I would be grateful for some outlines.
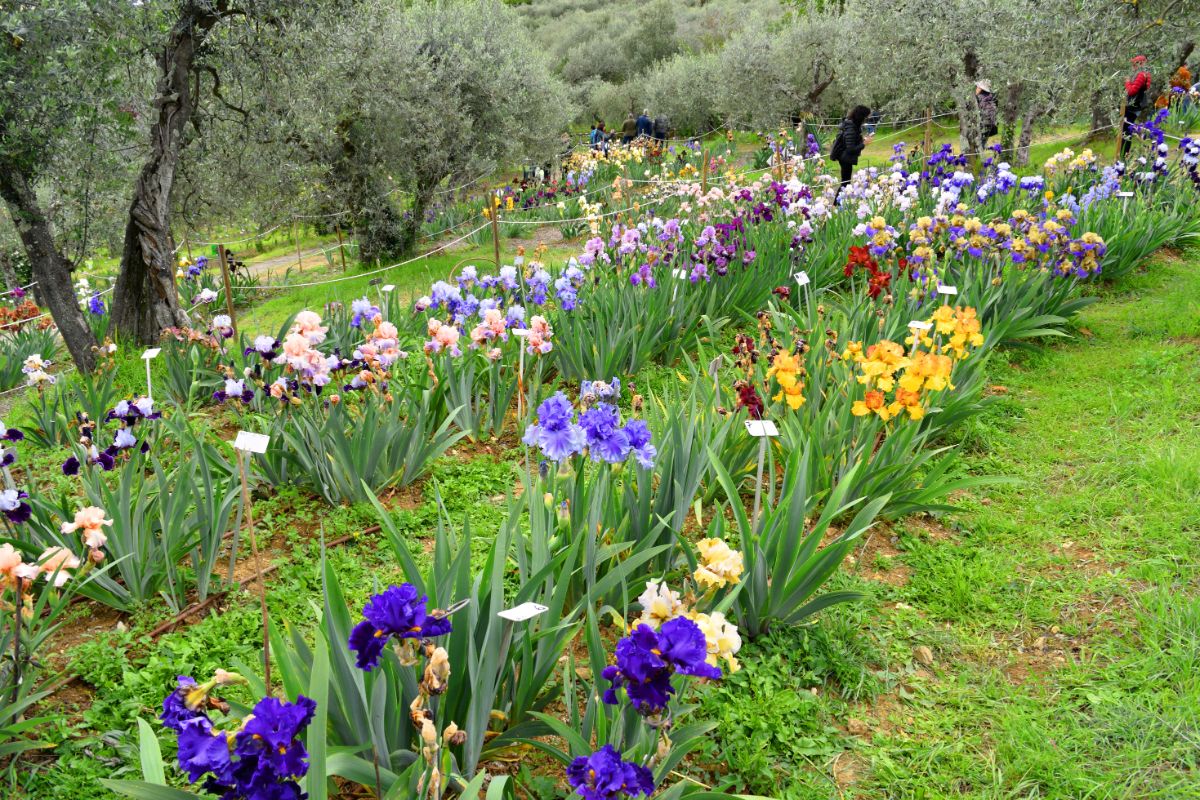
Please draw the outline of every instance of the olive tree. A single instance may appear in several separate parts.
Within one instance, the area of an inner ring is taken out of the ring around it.
[[[120,0],[86,3],[69,0],[40,0],[36,2],[8,4],[0,12],[0,193],[31,267],[37,296],[46,304],[76,365],[86,372],[94,366],[93,335],[82,314],[73,289],[71,273],[88,248],[89,237],[86,222],[81,230],[70,225],[56,230],[44,199],[56,195],[53,185],[45,186],[58,163],[97,154],[112,145],[112,135],[133,121],[120,98],[122,29],[133,7]],[[71,176],[76,186],[87,186],[88,172]],[[77,218],[88,220],[87,197]],[[75,259],[64,249],[74,241]],[[53,203],[59,209],[69,204]]]
[[[362,13],[334,28],[321,65],[313,69],[307,90],[298,95],[312,101],[308,135],[330,155],[330,192],[341,194],[358,227],[374,213],[394,213],[391,199],[399,189],[407,204],[402,236],[393,249],[412,249],[422,219],[444,181],[470,182],[516,160],[528,157],[549,158],[573,112],[566,88],[551,72],[514,12],[497,0],[470,0],[400,3],[379,0],[363,4]]]
[[[845,47],[849,20],[839,14],[814,13],[792,15],[782,20],[774,20],[764,17],[744,26],[727,41],[720,53],[717,69],[722,78],[717,93],[717,102],[723,117],[733,125],[767,127],[800,114],[819,111],[822,97],[842,72],[844,62],[850,57]]]

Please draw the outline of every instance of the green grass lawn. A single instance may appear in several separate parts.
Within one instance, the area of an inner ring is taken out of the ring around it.
[[[829,614],[811,630],[784,632],[743,651],[747,669],[704,699],[704,711],[721,719],[711,755],[731,747],[726,768],[747,777],[746,787],[784,798],[1200,798],[1200,507],[1200,397],[1193,389],[1200,377],[1200,260],[1187,261],[1159,259],[1148,273],[1082,313],[1076,338],[994,364],[992,408],[964,436],[970,471],[1019,480],[958,498],[964,512],[939,522],[916,518],[874,534],[840,582],[868,592],[870,601]]]
[[[1049,157],[1068,147],[1079,153],[1085,147],[1091,148],[1103,162],[1111,162],[1116,149],[1115,132],[1106,131],[1091,141],[1088,140],[1089,129],[1083,125],[1070,125],[1037,132],[1032,140],[1028,165],[1014,170],[1020,174],[1041,173],[1042,166]],[[925,128],[921,124],[915,128],[907,126],[897,130],[881,126],[872,142],[864,151],[859,165],[885,167],[893,154],[893,146],[903,141],[908,149],[924,143]],[[957,118],[949,117],[934,121],[931,137],[934,151],[949,142],[957,151],[960,145]],[[1017,153],[1004,151],[999,158],[1015,165]],[[827,140],[831,142],[834,131],[824,131]],[[989,144],[995,144],[1001,140],[997,137],[992,137]],[[828,145],[823,149],[828,152]]]
[[[378,279],[384,284],[394,285],[397,295],[410,301],[428,292],[430,285],[437,280],[451,280],[464,265],[475,264],[482,274],[493,270],[491,264],[493,249],[489,238],[486,244],[473,244],[469,241],[454,249],[425,256],[393,269],[380,271],[350,262],[348,270],[344,274],[336,257],[332,267],[324,266],[291,274],[284,279],[273,277],[270,284],[316,283],[320,284],[262,293],[265,300],[239,313],[239,324],[251,332],[274,331],[294,313],[305,308],[320,311],[329,302],[348,303],[355,298],[367,295],[374,299],[378,298],[380,290],[369,282]],[[559,263],[577,251],[570,243],[550,248],[547,258],[550,263]],[[501,262],[511,263],[519,243],[513,240],[501,239]]]

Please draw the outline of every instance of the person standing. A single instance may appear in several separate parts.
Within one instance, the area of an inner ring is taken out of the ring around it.
[[[985,79],[977,82],[975,92],[979,110],[980,124],[980,153],[985,149],[989,138],[998,132],[997,120],[998,114],[997,102],[989,81]]]
[[[637,122],[631,110],[623,122],[622,131],[622,135],[621,144],[628,145],[638,135],[637,128]]]
[[[636,120],[636,136],[639,138],[644,137],[649,138],[652,134],[652,123],[649,114],[648,109],[644,109],[642,113]]]
[[[848,184],[852,176],[853,169],[866,145],[874,138],[863,134],[863,126],[870,114],[870,109],[862,104],[853,108],[841,122],[830,153],[831,158],[840,164],[840,182],[838,193]]]
[[[1132,143],[1133,128],[1137,123],[1142,113],[1147,109],[1151,80],[1151,74],[1144,69],[1147,60],[1144,55],[1136,55],[1132,60],[1135,72],[1131,78],[1125,81],[1126,98],[1124,116],[1122,122],[1122,135],[1120,152],[1119,156],[1123,159],[1127,155]]]
[[[653,137],[661,143],[667,141],[669,130],[669,120],[665,114],[660,114],[653,120]]]
[[[594,123],[589,136],[589,142],[593,150],[600,150],[604,141],[604,137],[600,123]]]

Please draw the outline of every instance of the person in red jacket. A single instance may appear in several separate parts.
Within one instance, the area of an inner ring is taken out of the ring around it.
[[[1132,141],[1132,130],[1141,115],[1149,106],[1148,100],[1151,83],[1151,74],[1144,69],[1147,60],[1144,55],[1137,55],[1131,60],[1136,72],[1132,77],[1125,81],[1126,96],[1120,157],[1124,159],[1130,148]]]

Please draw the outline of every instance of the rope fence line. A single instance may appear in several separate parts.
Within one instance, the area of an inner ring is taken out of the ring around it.
[[[226,246],[232,244],[237,244],[246,241],[250,241],[265,238],[275,231],[281,228],[284,223],[280,223],[261,233],[238,239],[226,241],[207,242],[203,241],[191,241],[185,240],[186,244],[201,246]]]
[[[53,316],[49,310],[38,315],[20,320],[15,320],[12,324],[22,325],[43,318]],[[89,296],[89,300],[94,297],[102,297],[114,291],[115,285],[102,291],[96,292]]]
[[[472,236],[490,226],[490,221],[456,239],[446,243],[428,252],[400,262],[365,272],[339,276],[328,280],[277,285],[264,284],[260,285],[234,285],[229,288],[234,290],[253,291],[268,291],[317,286],[326,285],[359,278],[387,271],[425,258],[450,247]]]
[[[958,116],[957,112],[944,112],[929,116],[915,117],[910,119],[900,120],[881,120],[872,124],[876,126],[891,126],[902,125],[910,123],[917,123],[912,127],[918,127],[927,122],[953,116]],[[835,129],[839,127],[842,119],[832,123],[826,122],[817,122],[805,121],[803,124],[807,127],[815,127],[821,129]]]
[[[1062,136],[1039,142],[1030,142],[1029,145],[997,150],[989,148],[981,151],[968,151],[959,155],[972,156],[1007,153],[1016,153],[1023,149],[1030,149],[1034,147],[1060,143],[1089,137],[1093,134],[1118,127],[1116,123],[1111,123],[1085,132],[1066,134]]]
[[[332,284],[376,274],[394,269],[426,258],[465,240],[491,226],[490,221],[469,232],[432,250],[406,260],[365,272],[340,276],[328,280],[276,285],[232,285],[231,290],[258,291],[268,291],[318,286]],[[636,210],[630,206],[590,217],[567,220],[558,220],[553,222],[576,221],[586,221],[605,218]],[[635,204],[640,208],[649,207],[665,201],[669,197],[664,197]],[[551,224],[544,221],[524,221],[524,224]],[[522,224],[519,220],[507,224]],[[498,224],[505,221],[498,219]]]
[[[19,291],[23,291],[29,289],[38,284],[36,280],[28,284],[11,289],[0,293],[0,297],[6,296],[17,293]]]

